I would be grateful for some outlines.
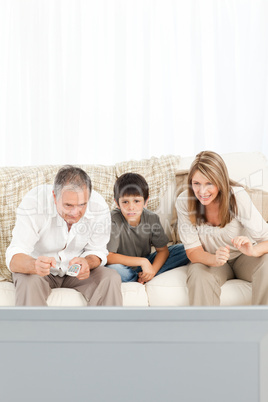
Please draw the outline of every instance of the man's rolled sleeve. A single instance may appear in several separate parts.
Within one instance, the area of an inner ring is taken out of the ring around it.
[[[107,262],[107,254],[108,256],[107,244],[110,238],[111,222],[110,212],[108,206],[102,207],[101,213],[95,212],[93,218],[94,224],[90,227],[92,227],[94,233],[90,237],[89,241],[84,248],[82,253],[80,257],[84,258],[89,255],[94,255],[101,259],[100,265],[105,265]]]
[[[80,257],[84,258],[90,255],[92,255],[96,256],[101,259],[101,261],[100,265],[104,266],[107,262],[107,257],[108,253],[107,249],[106,252],[103,250],[93,250],[92,249],[84,251]]]
[[[35,243],[38,241],[39,237],[38,232],[35,227],[35,223],[33,217],[28,215],[17,215],[16,223],[12,233],[12,240],[9,246],[6,251],[6,263],[7,267],[11,272],[10,265],[11,261],[14,255],[18,254],[22,254],[31,255],[34,248]]]

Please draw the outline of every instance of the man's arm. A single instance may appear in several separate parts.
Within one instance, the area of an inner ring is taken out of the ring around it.
[[[40,229],[46,225],[46,218],[44,214],[38,214],[37,211],[42,210],[42,206],[38,202],[44,199],[42,187],[36,187],[29,191],[22,200],[16,212],[16,222],[12,232],[12,239],[10,244],[6,251],[6,265],[11,272],[17,272],[29,274],[36,274],[35,259],[31,257],[33,251],[36,243],[40,240],[39,235]]]
[[[32,274],[36,274],[41,276],[45,276],[50,274],[50,268],[52,267],[56,268],[56,261],[54,257],[41,256],[36,259],[23,253],[19,253],[14,255],[11,260],[10,264],[10,268],[11,272],[17,273]]]
[[[18,253],[20,254],[15,254],[12,258],[10,264],[10,268],[11,272],[18,273],[32,274],[36,274],[35,261],[36,260],[32,257],[22,253]]]
[[[76,257],[72,259],[69,263],[70,267],[73,264],[79,264],[81,267],[79,274],[77,275],[77,279],[82,280],[87,279],[90,275],[90,270],[92,270],[96,268],[100,265],[102,261],[98,256],[93,255],[89,255],[85,257]]]
[[[96,268],[101,264],[102,260],[97,256],[93,255],[89,255],[85,257],[88,263],[90,271],[91,270]]]
[[[88,224],[88,233],[90,233],[89,237],[88,242],[85,246],[83,252],[80,257],[89,259],[90,269],[94,269],[100,265],[105,265],[107,261],[107,245],[109,241],[110,235],[111,221],[110,212],[108,206],[101,195],[93,191],[91,196],[93,204],[95,210],[91,212],[93,216]]]

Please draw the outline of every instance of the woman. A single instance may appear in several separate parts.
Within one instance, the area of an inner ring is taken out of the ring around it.
[[[243,187],[229,179],[227,168],[222,158],[214,152],[205,151],[198,154],[191,166],[188,177],[188,189],[179,196],[176,202],[178,218],[178,229],[181,240],[185,247],[187,256],[191,262],[188,269],[187,285],[189,292],[190,305],[220,305],[221,287],[227,280],[237,278],[252,282],[252,305],[268,304],[268,225],[253,204]]]

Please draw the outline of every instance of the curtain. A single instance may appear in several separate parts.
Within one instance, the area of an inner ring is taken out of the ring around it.
[[[169,154],[188,156],[208,148],[220,153],[258,150],[268,155],[268,2],[263,0],[0,0],[0,165],[6,166],[77,163],[111,164],[128,159],[140,159]]]

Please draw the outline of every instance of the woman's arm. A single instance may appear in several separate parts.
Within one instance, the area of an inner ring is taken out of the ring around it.
[[[186,249],[186,254],[189,260],[193,263],[200,263],[204,264],[208,266],[215,267],[224,265],[228,260],[230,255],[229,246],[221,247],[217,250],[215,254],[212,254],[205,251],[202,246],[198,246],[198,247],[191,248],[187,250]]]
[[[255,257],[259,257],[267,253],[268,253],[268,241],[264,241],[254,245],[251,242],[246,236],[238,236],[233,239],[232,240],[233,245],[241,252],[246,255]]]

